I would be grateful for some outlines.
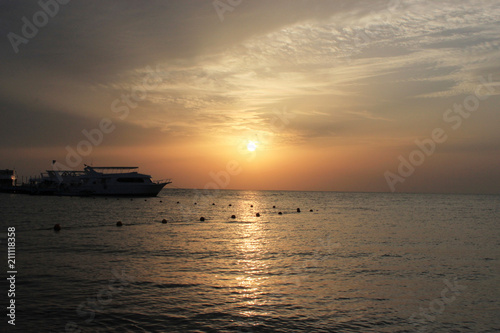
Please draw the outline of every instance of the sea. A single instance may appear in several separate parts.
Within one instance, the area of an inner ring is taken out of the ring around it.
[[[277,191],[189,190],[169,188],[152,198],[35,196],[16,194],[0,194],[1,290],[1,332],[445,332],[500,332],[500,195],[464,195]],[[8,244],[15,247],[15,263],[8,262]],[[12,321],[12,299],[15,307]],[[12,236],[8,228],[15,228]]]

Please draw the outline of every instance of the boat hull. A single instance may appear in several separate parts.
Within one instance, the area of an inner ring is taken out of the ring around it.
[[[69,192],[65,195],[92,196],[127,196],[150,197],[156,197],[159,193],[167,183],[154,183],[152,184],[134,185],[133,187],[127,186],[109,186],[106,188],[97,188],[87,189],[83,188],[79,189],[77,193],[73,193]]]

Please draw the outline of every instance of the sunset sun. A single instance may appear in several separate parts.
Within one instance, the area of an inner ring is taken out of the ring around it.
[[[249,141],[249,143],[247,145],[247,150],[250,151],[255,151],[257,147],[257,143],[253,141]]]

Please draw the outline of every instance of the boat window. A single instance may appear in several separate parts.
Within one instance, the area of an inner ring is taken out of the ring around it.
[[[117,182],[128,183],[144,183],[144,179],[142,178],[119,178],[118,177]]]

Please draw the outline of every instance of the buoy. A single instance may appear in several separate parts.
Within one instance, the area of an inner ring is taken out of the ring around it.
[[[144,199],[144,201],[147,201],[147,199]]]
[[[165,219],[163,219],[162,222],[164,224],[166,224],[168,221]]]
[[[297,208],[297,212],[300,213],[301,212],[300,208]]]
[[[200,221],[205,221],[205,218],[204,217],[200,217]]]
[[[232,206],[232,204],[229,204],[229,206]]]
[[[116,226],[120,226],[119,227],[123,225],[124,224],[120,221],[119,220],[116,224]]]
[[[235,219],[237,217],[235,215],[231,215],[231,218]]]
[[[160,203],[162,203],[162,200],[160,200]]]
[[[177,200],[177,204],[180,204],[179,200],[178,202]]]
[[[196,201],[195,203],[194,201],[194,205],[197,205]]]
[[[55,224],[53,228],[55,232],[56,231],[60,231],[61,229],[61,228],[60,224]]]
[[[260,217],[260,213],[256,213],[256,217]]]
[[[282,212],[278,212],[279,215],[282,215]]]
[[[250,205],[250,207],[253,207],[253,205]]]
[[[313,212],[313,209],[310,209],[310,212]]]
[[[273,208],[276,208],[275,204],[274,206],[273,204]]]
[[[212,205],[215,205],[215,203],[212,203]]]

